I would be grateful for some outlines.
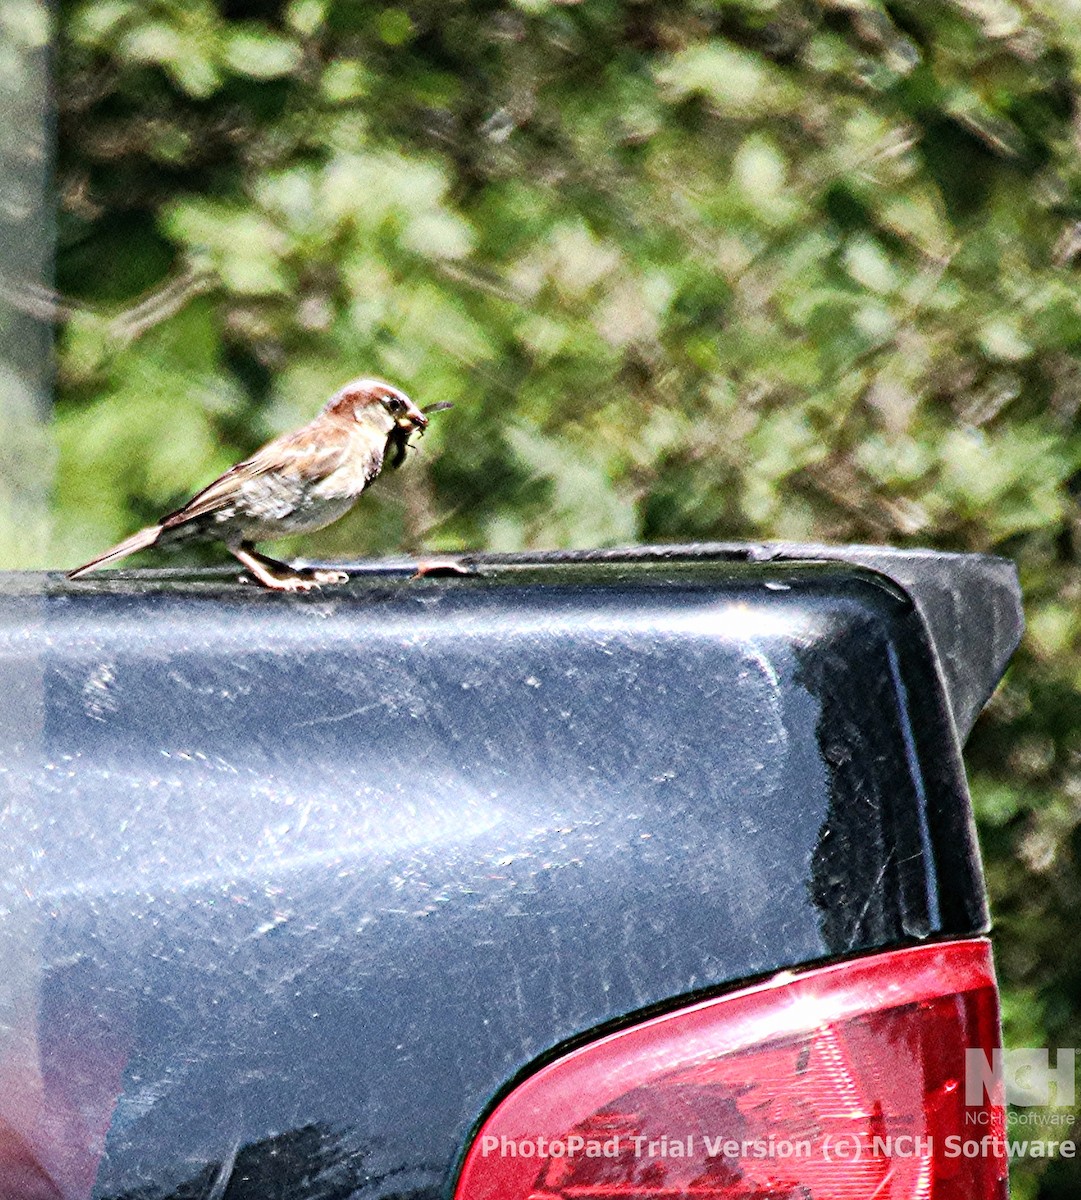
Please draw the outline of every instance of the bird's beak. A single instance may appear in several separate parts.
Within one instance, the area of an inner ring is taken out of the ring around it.
[[[448,409],[454,406],[449,402],[439,402],[427,406],[422,410],[413,405],[401,416],[396,421],[396,426],[406,432],[411,432],[415,430],[422,432],[426,429],[429,423],[429,418],[427,414]]]
[[[428,426],[428,419],[421,410],[414,405],[410,404],[406,411],[397,418],[396,423],[397,427],[407,433],[416,430],[422,431]]]
[[[428,424],[428,419],[418,409],[417,411],[409,412],[399,417],[396,423],[398,427],[404,431],[409,432],[416,430],[424,431]]]

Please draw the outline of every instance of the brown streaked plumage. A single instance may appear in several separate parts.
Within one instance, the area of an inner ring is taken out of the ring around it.
[[[281,591],[305,591],[323,583],[344,582],[348,577],[341,571],[301,571],[256,552],[256,541],[322,528],[345,514],[379,473],[389,452],[392,467],[403,462],[411,434],[425,430],[429,419],[404,393],[380,379],[356,379],[339,390],[311,423],[271,441],[251,457],[231,468],[179,509],[67,574],[72,580],[142,549],[195,540],[220,540],[262,586]],[[432,405],[428,411],[449,408],[449,404]]]

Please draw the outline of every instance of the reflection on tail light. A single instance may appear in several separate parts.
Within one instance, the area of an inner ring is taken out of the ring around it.
[[[643,1022],[570,1053],[529,1077],[499,1104],[478,1133],[463,1168],[455,1200],[918,1200],[999,1200],[1006,1195],[1005,1121],[1001,1095],[984,1096],[979,1104],[966,1105],[966,1048],[990,1052],[1000,1044],[997,997],[988,943],[969,941],[901,950],[786,977]]]

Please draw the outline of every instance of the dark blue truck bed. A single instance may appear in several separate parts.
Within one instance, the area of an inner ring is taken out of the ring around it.
[[[0,958],[1,962],[0,1197],[449,1197],[478,1125],[515,1082],[597,1035],[774,973],[986,931],[988,916],[960,746],[1020,636],[1016,574],[1003,560],[862,548],[708,546],[464,559],[469,576],[411,580],[409,564],[360,564],[350,585],[298,598],[263,594],[228,571],[127,571],[72,585],[48,574],[0,576]]]

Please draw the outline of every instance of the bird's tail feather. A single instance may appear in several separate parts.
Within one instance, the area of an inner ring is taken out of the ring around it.
[[[156,542],[163,529],[159,524],[144,528],[95,558],[67,573],[67,579],[74,579],[152,545]]]

